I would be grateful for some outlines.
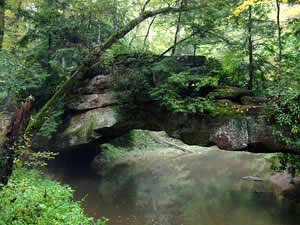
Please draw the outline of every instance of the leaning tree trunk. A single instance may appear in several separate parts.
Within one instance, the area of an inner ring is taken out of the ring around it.
[[[0,51],[2,50],[4,35],[5,18],[5,0],[0,0]]]
[[[24,104],[18,107],[14,115],[11,120],[10,125],[6,134],[5,137],[1,153],[1,159],[0,178],[0,184],[6,185],[13,171],[15,158],[18,158],[21,152],[17,147],[22,147],[25,143],[25,138],[21,136],[23,136],[26,128],[30,120],[33,107],[33,103],[32,98],[27,98]]]
[[[100,65],[99,59],[105,52],[108,49],[115,43],[133,29],[139,24],[146,19],[155,16],[159,14],[164,14],[172,12],[176,12],[185,11],[189,8],[179,8],[167,7],[156,10],[150,11],[146,11],[136,18],[132,20],[125,26],[109,37],[102,45],[98,50],[91,54],[91,56],[81,65],[76,70],[71,76],[60,88],[44,106],[39,112],[34,119],[28,126],[25,132],[27,134],[35,135],[37,131],[41,128],[50,112],[57,104],[70,90],[75,84],[85,76],[87,70],[95,68]]]

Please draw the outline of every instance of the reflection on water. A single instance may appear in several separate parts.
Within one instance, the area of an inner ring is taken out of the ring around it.
[[[239,153],[216,150],[211,150],[202,154],[191,154],[180,157],[168,156],[154,156],[119,162],[107,163],[96,169],[97,173],[89,167],[83,167],[77,166],[72,168],[68,165],[68,171],[56,168],[55,175],[57,179],[69,184],[76,190],[75,194],[77,199],[81,199],[85,197],[84,206],[88,214],[97,218],[104,216],[110,219],[109,225],[121,224],[126,225],[254,225],[258,224],[265,225],[293,225],[298,224],[300,217],[299,205],[294,204],[276,194],[278,188],[267,180],[260,182],[249,181],[240,179],[244,176],[253,176],[265,179],[270,175],[269,164],[259,155],[247,153]]]

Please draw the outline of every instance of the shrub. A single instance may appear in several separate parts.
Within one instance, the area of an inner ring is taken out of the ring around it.
[[[151,90],[151,96],[156,100],[160,101],[161,106],[166,108],[171,111],[178,112],[184,112],[194,114],[199,113],[208,112],[214,109],[213,96],[209,94],[213,87],[218,84],[218,79],[214,77],[199,75],[197,74],[195,75],[188,72],[182,72],[177,74],[173,74],[169,77],[165,83]]]
[[[93,218],[87,217],[84,213],[80,202],[74,202],[72,199],[73,190],[69,186],[65,185],[64,186],[44,176],[38,170],[16,169],[7,186],[4,187],[0,192],[0,225],[19,225],[32,224],[43,225],[47,224],[56,225],[73,225],[78,224],[89,225],[93,224],[102,225],[106,224],[107,219],[99,220],[95,223]]]
[[[198,67],[185,67],[178,63],[175,58],[169,57],[157,62],[145,62],[144,65],[136,68],[122,68],[124,72],[120,72],[115,75],[113,81],[114,90],[120,103],[126,102],[128,104],[121,105],[120,109],[123,110],[122,105],[127,109],[136,109],[139,104],[143,104],[148,101],[156,101],[165,109],[175,112],[184,112],[194,114],[208,112],[214,109],[214,104],[213,97],[209,94],[219,83],[219,77],[222,72],[222,67],[218,60],[210,58],[206,60],[205,64]]]
[[[273,106],[274,110],[273,109],[272,117],[275,122],[274,130],[276,134],[282,143],[291,148],[300,151],[300,90],[298,86],[293,88],[282,89],[282,96],[277,96]],[[300,175],[300,155],[284,154],[278,154],[277,159],[273,162],[272,168],[276,171],[283,171],[287,169],[292,176]]]

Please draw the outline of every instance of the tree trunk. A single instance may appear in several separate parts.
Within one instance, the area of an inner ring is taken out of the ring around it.
[[[176,43],[177,44],[170,47],[161,54],[160,55],[158,58],[159,59],[161,59],[163,56],[174,48],[177,46],[175,45],[178,45],[189,39],[195,35],[201,33],[201,31],[198,31],[190,35],[185,38],[180,40],[180,41]]]
[[[113,22],[114,32],[117,32],[119,28],[118,25],[118,23],[117,10],[118,12],[117,8],[117,4],[116,0],[112,1],[114,2],[113,5]]]
[[[5,0],[0,0],[0,52],[2,49],[4,37],[4,33],[5,19]]]
[[[173,44],[174,48],[173,47],[172,51],[171,55],[174,56],[175,54],[176,49],[176,45],[178,37],[178,34],[180,30],[180,26],[182,14],[182,11],[180,11],[179,14],[177,24],[175,35],[174,42],[174,46]],[[183,0],[181,2],[181,6],[179,7],[182,7],[184,2]]]
[[[146,42],[150,33],[151,28],[156,18],[155,16],[154,16],[149,25],[147,31],[146,35],[144,39],[143,46],[143,50],[145,48]]]
[[[28,126],[25,132],[28,135],[35,135],[40,128],[41,128],[45,121],[47,116],[51,111],[57,104],[70,90],[75,84],[85,76],[87,70],[95,68],[100,65],[99,59],[107,49],[108,49],[115,43],[133,29],[139,24],[146,19],[160,14],[164,14],[172,12],[179,12],[183,10],[190,10],[187,8],[179,8],[167,7],[156,10],[143,12],[141,15],[131,21],[125,26],[112,35],[102,44],[98,50],[91,54],[91,55],[83,64],[79,66],[76,70],[71,76],[59,89],[52,97],[42,108],[38,113],[34,119]]]
[[[33,102],[31,98],[27,98],[24,104],[18,107],[12,119],[7,133],[3,144],[2,153],[3,158],[2,158],[4,162],[1,162],[3,168],[0,169],[0,184],[6,185],[13,171],[15,159],[19,157],[20,153],[21,153],[17,146],[23,146],[25,139],[18,138],[23,136],[25,130],[30,120],[33,107]]]
[[[280,95],[281,90],[280,86],[282,75],[282,44],[281,35],[280,18],[280,5],[279,0],[276,0],[277,12],[277,20],[278,38],[278,94]]]
[[[47,65],[47,70],[48,74],[51,74],[52,70],[50,62],[51,60],[51,56],[52,40],[52,35],[50,34],[48,34],[48,49],[47,56],[48,60]]]
[[[249,9],[248,26],[248,42],[249,60],[249,78],[248,89],[251,90],[252,90],[253,86],[254,75],[253,58],[253,50],[252,33],[252,24],[253,26],[252,19],[252,7],[250,4]]]

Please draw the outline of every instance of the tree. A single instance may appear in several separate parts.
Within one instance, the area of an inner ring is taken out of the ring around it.
[[[0,0],[0,52],[2,49],[3,41],[4,37],[4,33],[5,19],[5,0]]]
[[[182,11],[180,11],[178,17],[177,25],[174,39],[174,49],[173,47],[171,55],[174,56],[175,54],[177,42],[178,36],[178,34],[180,30],[180,26],[182,14]],[[181,3],[180,7],[182,7],[184,3],[184,0],[182,0]]]
[[[253,86],[254,71],[253,66],[253,50],[252,33],[252,25],[253,27],[252,20],[252,7],[250,4],[248,11],[249,16],[248,21],[248,43],[249,61],[249,78],[248,89],[251,90],[252,90]]]
[[[282,74],[282,46],[281,33],[280,16],[280,5],[279,0],[276,0],[277,15],[276,18],[277,23],[278,37],[278,92],[280,96],[280,86]]]

